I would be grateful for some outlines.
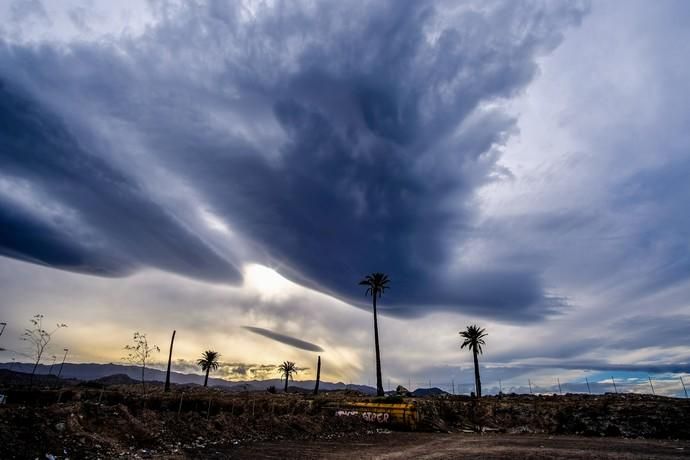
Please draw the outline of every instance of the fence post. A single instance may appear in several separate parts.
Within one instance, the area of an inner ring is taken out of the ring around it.
[[[562,395],[562,391],[560,381],[558,377],[557,380],[557,381],[559,389],[559,394]]]
[[[184,393],[183,391],[181,394],[179,403],[178,408],[178,417],[180,416],[182,405]]]
[[[592,392],[591,391],[590,385],[588,381],[588,379],[586,376],[585,378],[588,390],[588,394],[589,392],[590,396]]]
[[[651,377],[652,376],[648,376],[649,381],[653,396],[654,394],[655,396],[655,393]]]
[[[528,383],[530,392],[530,394],[533,394],[532,388],[531,381],[532,380],[528,379]]]
[[[454,378],[452,381],[452,394],[455,395],[455,391]]]
[[[617,388],[616,386],[614,377],[613,376],[611,377],[614,388],[615,393],[617,394]]]
[[[684,384],[684,382],[682,378],[682,376],[678,377],[680,378],[681,384],[682,384],[686,399],[688,398],[688,395],[687,390]]]

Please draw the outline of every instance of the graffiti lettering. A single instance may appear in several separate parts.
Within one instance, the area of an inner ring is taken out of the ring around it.
[[[390,413],[361,412],[353,410],[336,410],[336,416],[360,416],[366,420],[370,422],[383,423],[388,423],[390,419]]]

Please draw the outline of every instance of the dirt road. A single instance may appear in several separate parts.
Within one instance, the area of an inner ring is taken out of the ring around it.
[[[357,441],[347,440],[300,442],[281,442],[259,443],[221,452],[191,453],[191,458],[284,459],[289,458],[312,459],[444,459],[472,458],[489,459],[513,459],[518,458],[541,459],[563,458],[576,459],[657,459],[690,458],[690,441],[653,440],[564,436],[528,435],[492,435],[416,433],[391,433],[368,436]]]

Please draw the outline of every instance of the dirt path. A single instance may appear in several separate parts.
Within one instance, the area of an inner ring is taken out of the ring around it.
[[[191,453],[191,458],[284,459],[288,458],[315,459],[327,458],[332,459],[456,459],[461,458],[506,459],[524,458],[537,459],[567,458],[574,459],[657,459],[690,458],[690,441],[640,440],[636,439],[575,437],[569,436],[508,435],[437,434],[427,433],[392,433],[371,436],[355,441],[342,440],[298,443],[289,441],[281,442],[260,443],[222,452]]]

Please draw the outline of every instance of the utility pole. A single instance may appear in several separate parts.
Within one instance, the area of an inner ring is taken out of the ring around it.
[[[63,349],[64,353],[63,359],[61,365],[59,369],[58,376],[57,374],[58,379],[60,378],[63,367],[65,363],[66,357],[68,353],[69,349],[67,348],[65,348]]]

